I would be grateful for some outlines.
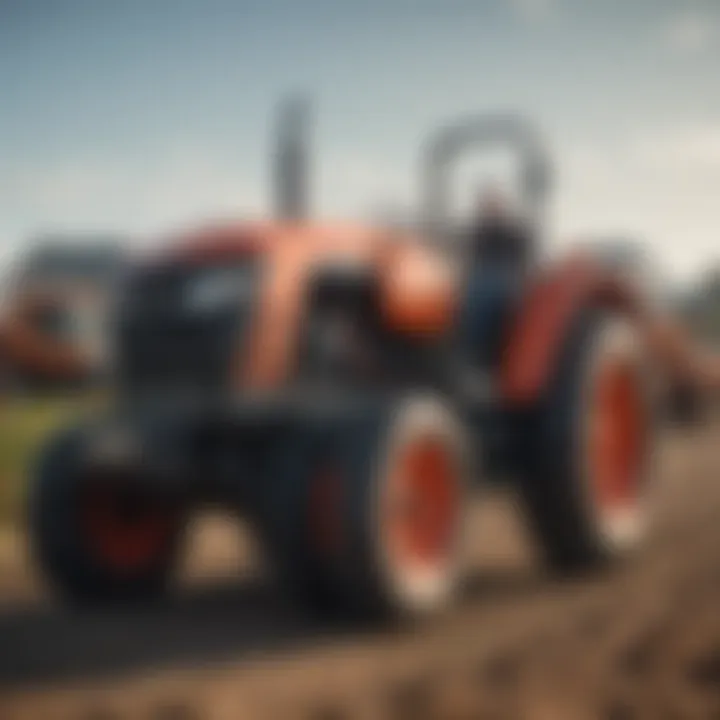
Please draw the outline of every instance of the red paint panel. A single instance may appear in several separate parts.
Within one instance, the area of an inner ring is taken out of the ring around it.
[[[575,256],[553,268],[533,283],[527,292],[505,351],[501,372],[501,388],[505,399],[514,404],[524,404],[534,402],[546,386],[557,364],[566,333],[579,312],[595,301],[629,307],[632,303],[631,294],[615,279],[585,256]]]

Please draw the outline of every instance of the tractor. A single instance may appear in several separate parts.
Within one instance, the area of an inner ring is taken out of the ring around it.
[[[319,223],[306,216],[301,132],[282,132],[279,211],[275,220],[209,227],[183,233],[128,271],[114,303],[114,410],[64,429],[45,445],[34,470],[29,508],[32,546],[42,570],[63,597],[82,604],[148,601],[170,590],[189,516],[208,503],[240,512],[254,530],[282,591],[310,612],[343,612],[357,618],[413,618],[446,608],[460,585],[466,568],[468,510],[473,489],[485,483],[490,471],[516,484],[530,524],[550,566],[563,572],[584,571],[633,552],[641,543],[651,522],[655,421],[653,375],[641,298],[622,278],[583,254],[538,266],[510,302],[488,390],[470,398],[455,384],[457,315],[465,279],[458,236],[447,224],[449,168],[468,146],[503,143],[518,152],[527,213],[540,212],[549,189],[549,162],[533,126],[514,116],[494,115],[463,120],[433,135],[423,155],[422,231],[414,232],[344,223]]]

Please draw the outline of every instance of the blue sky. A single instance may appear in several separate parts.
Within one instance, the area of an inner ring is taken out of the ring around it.
[[[262,213],[267,206],[267,166],[273,105],[282,93],[298,88],[312,92],[317,104],[317,210],[326,215],[362,215],[382,205],[412,206],[416,193],[417,152],[423,136],[437,124],[456,115],[500,108],[520,109],[538,121],[549,141],[559,169],[559,185],[551,214],[552,242],[561,246],[589,233],[626,233],[652,246],[666,267],[680,277],[691,276],[720,254],[720,2],[665,0],[239,0],[0,0],[0,260],[5,261],[35,233],[50,231],[85,232],[115,230],[143,237],[208,217]]]

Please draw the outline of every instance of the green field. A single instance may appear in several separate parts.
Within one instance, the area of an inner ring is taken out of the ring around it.
[[[52,431],[69,422],[87,405],[87,401],[76,398],[31,399],[20,398],[5,400],[0,407],[0,524],[13,523],[21,519],[29,470],[39,449]]]

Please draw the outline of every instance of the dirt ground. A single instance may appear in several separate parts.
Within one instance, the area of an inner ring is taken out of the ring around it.
[[[241,528],[222,518],[207,518],[197,523],[179,593],[164,607],[104,615],[70,615],[57,608],[43,592],[25,556],[21,534],[9,534],[0,548],[0,718],[38,720],[222,720],[256,718],[339,720],[355,718],[534,718],[553,720],[592,718],[720,718],[720,424],[668,434],[658,459],[658,523],[649,546],[634,560],[601,576],[570,582],[545,577],[511,496],[480,496],[475,509],[473,571],[459,606],[448,615],[417,628],[378,632],[310,624],[293,614],[262,577],[262,563]]]

